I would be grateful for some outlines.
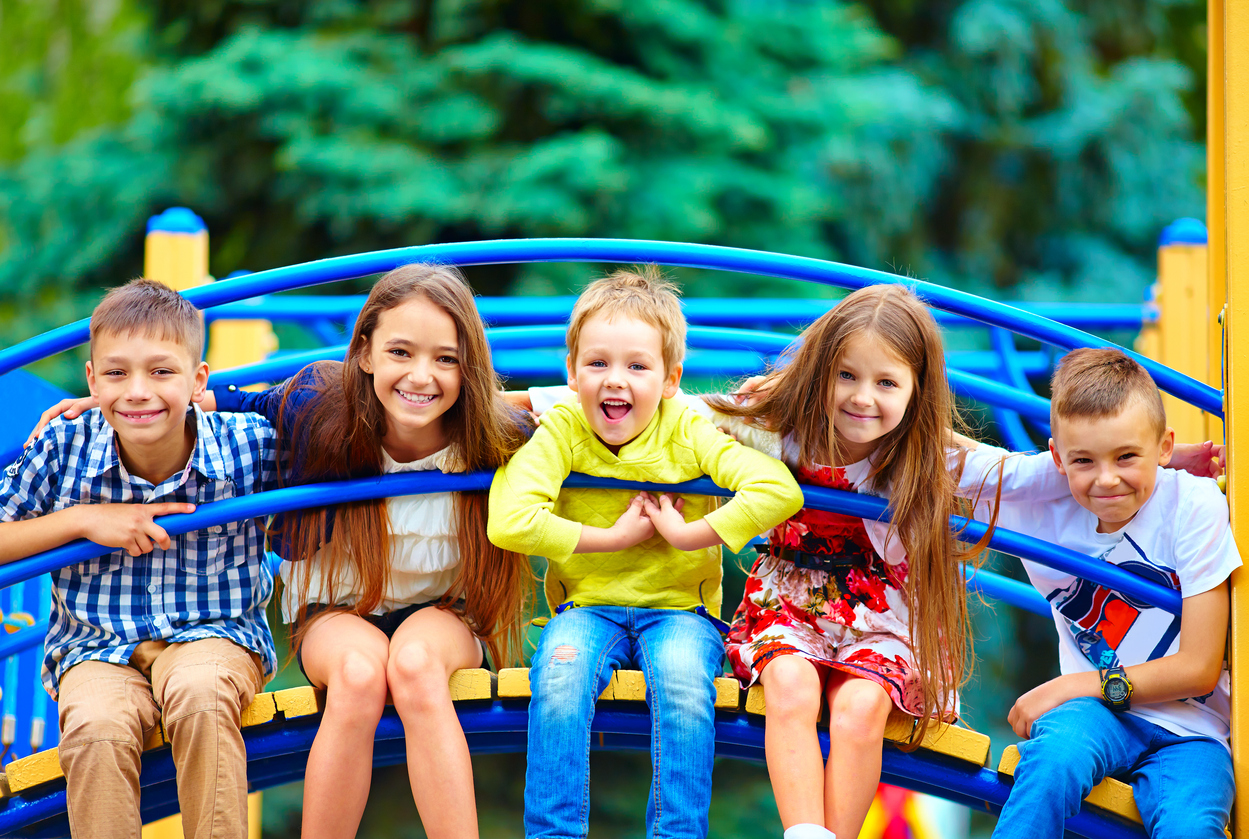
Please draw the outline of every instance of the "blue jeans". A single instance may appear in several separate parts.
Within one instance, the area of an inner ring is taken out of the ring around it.
[[[569,609],[555,616],[543,631],[529,671],[532,694],[529,716],[528,753],[525,792],[525,830],[527,839],[561,839],[587,836],[589,824],[589,768],[590,730],[597,700],[616,669],[640,669],[645,675],[651,720],[653,776],[647,811],[648,837],[702,839],[707,835],[714,750],[714,679],[722,673],[723,645],[719,632],[708,619],[686,611],[612,606],[588,606]]]
[[[1100,700],[1086,697],[1072,700],[1044,714],[1032,725],[1032,738],[1019,744],[1021,759],[1015,774],[1015,783],[992,836],[996,839],[1008,837],[1062,837],[1064,820],[1076,814],[1085,796],[1102,777],[1113,776],[1130,781],[1144,825],[1151,839],[1178,837],[1222,837],[1235,793],[1230,753],[1222,744],[1206,737],[1182,737],[1141,718],[1108,710]]]

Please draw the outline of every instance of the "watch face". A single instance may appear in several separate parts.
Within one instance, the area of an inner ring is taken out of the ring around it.
[[[1114,678],[1109,680],[1105,688],[1106,698],[1113,703],[1119,703],[1125,700],[1128,695],[1128,690],[1127,686],[1123,680],[1118,678]]]

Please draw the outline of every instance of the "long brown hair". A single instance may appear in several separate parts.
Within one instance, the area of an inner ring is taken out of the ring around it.
[[[284,473],[296,468],[301,482],[382,474],[382,439],[386,429],[386,412],[375,394],[372,374],[363,373],[360,362],[367,357],[372,335],[382,314],[410,300],[422,297],[449,314],[458,332],[461,384],[458,399],[443,415],[443,426],[455,457],[467,471],[496,469],[526,440],[517,414],[504,403],[485,333],[469,287],[455,267],[417,263],[392,270],[376,282],[358,317],[344,362],[319,362],[296,377],[297,386],[314,389],[314,399],[292,399],[296,388],[288,389],[282,403],[280,428],[290,433]],[[390,531],[385,498],[306,511],[285,519],[280,532],[292,560],[306,560],[318,554],[322,583],[313,601],[366,616],[379,606],[390,586]],[[456,535],[461,562],[455,581],[438,606],[462,614],[485,642],[497,667],[519,660],[523,610],[534,583],[527,557],[495,547],[486,537],[487,497],[486,491],[456,493]],[[352,571],[360,589],[356,605],[338,608],[346,568]],[[307,624],[302,606],[292,642],[297,651]],[[309,602],[310,574],[302,574],[298,603]],[[284,420],[289,405],[306,404],[288,422]]]
[[[801,465],[845,465],[832,420],[835,388],[842,358],[850,342],[861,336],[878,338],[906,363],[916,379],[913,394],[899,425],[876,441],[868,482],[872,488],[887,492],[892,519],[889,538],[899,537],[907,553],[908,629],[923,688],[923,710],[911,743],[920,744],[934,711],[943,715],[970,672],[972,646],[963,573],[955,556],[969,552],[959,547],[949,527],[949,516],[958,509],[947,453],[953,445],[952,429],[961,425],[948,385],[941,334],[928,308],[907,288],[895,285],[876,285],[855,291],[806,329],[784,365],[773,369],[752,405],[746,406],[723,399],[710,400],[714,408],[792,439]]]

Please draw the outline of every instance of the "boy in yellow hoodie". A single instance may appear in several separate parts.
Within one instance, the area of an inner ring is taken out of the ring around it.
[[[801,508],[801,492],[784,464],[733,441],[683,403],[671,399],[680,385],[686,326],[674,286],[649,267],[640,272],[618,272],[589,286],[575,304],[567,332],[569,384],[579,401],[561,403],[545,414],[533,438],[496,475],[490,493],[489,537],[499,547],[549,558],[544,588],[553,617],[544,630],[532,661],[525,822],[527,839],[587,836],[590,728],[595,702],[616,669],[634,667],[645,672],[651,716],[653,777],[647,814],[648,837],[706,837],[714,746],[714,679],[722,672],[720,544],[736,551]],[[572,471],[627,480],[678,483],[706,475],[737,495],[723,507],[707,496],[675,498],[604,489],[560,490]]]

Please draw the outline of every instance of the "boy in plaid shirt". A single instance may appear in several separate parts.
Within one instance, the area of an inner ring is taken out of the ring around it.
[[[247,836],[246,759],[239,717],[275,670],[276,657],[264,610],[273,588],[260,524],[252,519],[171,537],[152,520],[159,516],[193,511],[196,505],[268,488],[276,483],[273,431],[264,419],[251,414],[205,414],[195,405],[205,394],[209,369],[202,360],[203,318],[191,303],[158,282],[136,280],[109,293],[92,314],[87,381],[100,406],[72,420],[58,417],[4,474],[0,489],[0,562],[8,562],[84,538],[119,550],[54,572],[54,598],[45,649],[43,681],[60,708],[60,762],[65,774],[70,827],[74,837],[136,837],[140,834],[139,778],[142,743],[163,717],[177,772],[179,801],[187,838]]]

